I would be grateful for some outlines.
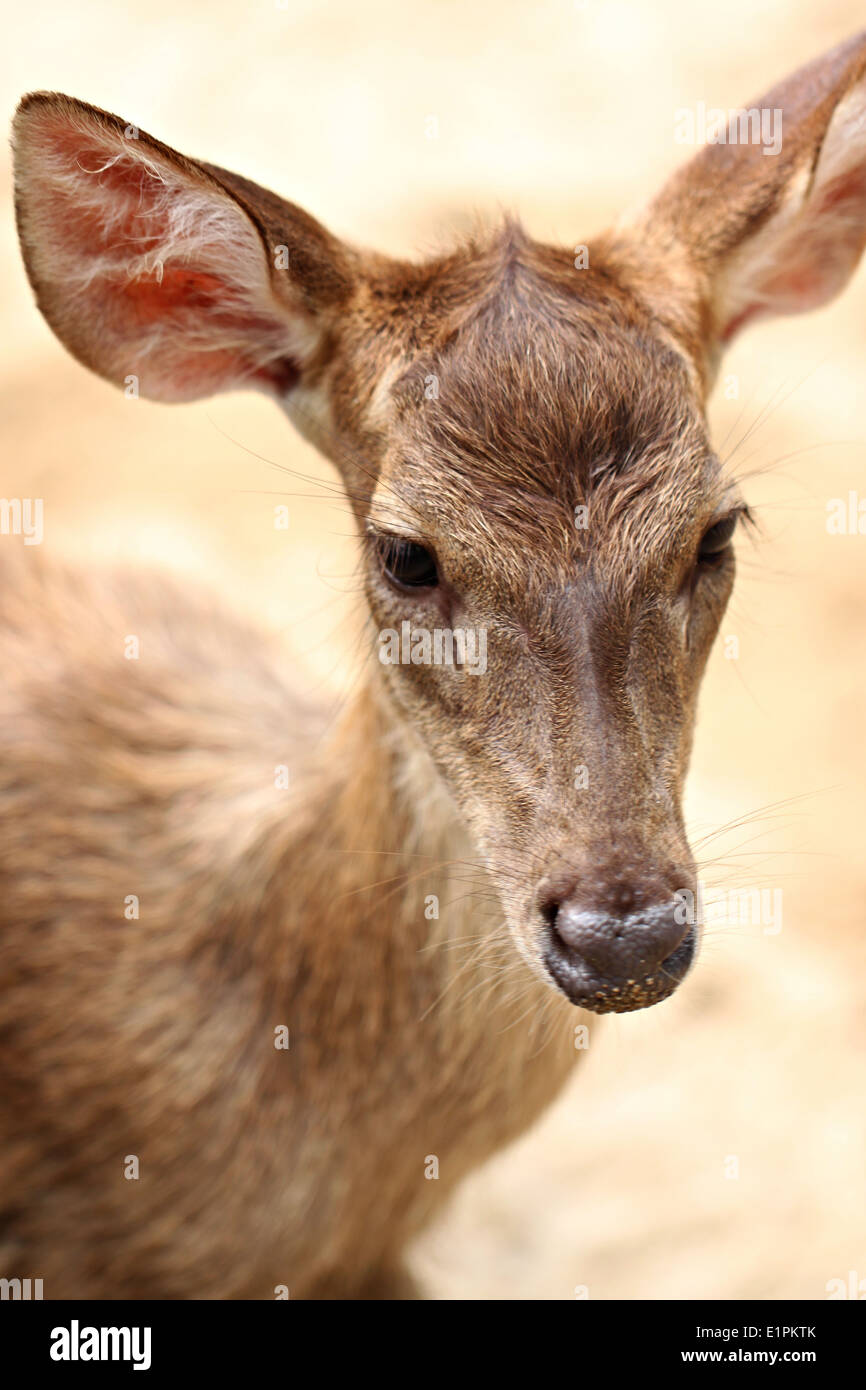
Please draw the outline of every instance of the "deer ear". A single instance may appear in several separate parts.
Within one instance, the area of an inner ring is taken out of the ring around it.
[[[672,178],[638,220],[647,245],[667,261],[668,281],[678,284],[679,298],[692,298],[690,316],[711,357],[746,323],[764,315],[783,315],[815,309],[837,295],[852,274],[866,242],[866,33],[862,33],[802,68],[745,109],[731,113],[727,126]]]
[[[118,385],[137,377],[140,394],[162,401],[188,400],[235,387],[254,386],[284,397],[320,349],[330,323],[353,293],[353,254],[301,209],[228,172],[186,158],[118,118],[61,94],[37,93],[22,100],[14,124],[16,208],[23,259],[41,311],[61,341],[83,363]]]

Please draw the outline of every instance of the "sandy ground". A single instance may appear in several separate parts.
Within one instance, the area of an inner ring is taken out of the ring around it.
[[[731,459],[763,524],[762,540],[741,546],[740,581],[722,633],[740,639],[737,661],[715,649],[705,687],[687,809],[696,839],[736,822],[702,849],[707,884],[783,892],[783,929],[718,927],[710,933],[693,980],[662,1008],[607,1021],[581,1074],[537,1129],[467,1184],[445,1222],[424,1241],[416,1260],[438,1297],[571,1299],[580,1285],[594,1298],[824,1297],[828,1280],[866,1273],[864,1055],[866,740],[864,736],[866,537],[826,535],[826,502],[865,485],[866,271],[862,267],[845,298],[807,320],[758,327],[734,347],[725,369],[739,379],[740,400],[716,399],[714,434],[726,453],[766,408],[762,423]],[[187,152],[236,168],[299,202],[349,238],[398,253],[426,250],[507,205],[539,236],[574,245],[655,186],[684,154],[672,139],[676,107],[738,104],[864,22],[855,0],[731,0],[721,11],[670,0],[543,0],[537,4],[311,0],[118,4],[9,6],[0,80],[7,115],[23,90],[56,87],[117,111]],[[286,481],[264,458],[325,479],[327,469],[262,397],[239,395],[181,409],[125,401],[66,357],[32,307],[14,243],[4,150],[0,349],[3,431],[1,495],[45,498],[47,546],[81,554],[130,553],[202,575],[288,630],[313,679],[338,688],[352,671],[353,563],[347,518],[315,486],[290,484],[291,529],[275,533],[272,508]]]

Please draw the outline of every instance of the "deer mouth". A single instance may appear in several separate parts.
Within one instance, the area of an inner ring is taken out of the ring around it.
[[[696,933],[693,927],[673,952],[660,963],[642,976],[626,978],[604,976],[579,959],[565,959],[561,953],[552,951],[545,953],[544,964],[553,981],[574,1005],[598,1014],[630,1012],[650,1007],[670,997],[687,974],[694,960],[697,943]]]

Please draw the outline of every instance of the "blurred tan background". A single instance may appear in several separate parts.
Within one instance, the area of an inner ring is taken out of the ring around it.
[[[738,660],[716,647],[705,686],[688,806],[695,839],[735,822],[701,849],[708,886],[782,890],[783,927],[712,927],[693,979],[660,1009],[607,1020],[581,1074],[539,1128],[466,1185],[447,1220],[418,1250],[417,1262],[438,1297],[570,1299],[579,1284],[594,1298],[823,1298],[829,1279],[866,1278],[866,1119],[863,1102],[866,1049],[866,867],[863,860],[866,766],[864,727],[866,536],[828,536],[826,501],[866,487],[866,271],[862,268],[843,300],[808,319],[757,327],[733,348],[724,370],[737,378],[740,399],[714,402],[714,436],[726,453],[766,407],[766,417],[732,459],[765,530],[758,544],[740,543],[740,581],[722,633],[739,639]],[[235,168],[302,204],[345,237],[400,254],[423,252],[458,234],[471,218],[513,208],[536,236],[574,245],[647,193],[689,152],[673,142],[676,107],[740,105],[865,22],[856,0],[731,0],[720,10],[675,0],[540,0],[540,4],[313,0],[151,0],[147,5],[49,1],[7,9],[0,77],[6,117],[26,89],[58,88],[113,110],[186,152]],[[4,149],[0,358],[3,431],[0,495],[45,498],[45,546],[88,556],[116,553],[193,572],[286,630],[312,680],[336,689],[353,674],[353,554],[347,518],[316,485],[284,476],[266,460],[327,480],[328,470],[264,398],[240,394],[185,408],[127,401],[68,359],[33,308],[17,251]],[[273,505],[290,503],[289,534],[273,530]]]

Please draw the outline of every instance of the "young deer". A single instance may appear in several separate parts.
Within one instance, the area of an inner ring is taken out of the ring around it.
[[[360,531],[370,631],[366,686],[337,720],[293,692],[280,655],[263,637],[170,582],[133,575],[68,574],[21,549],[0,590],[2,1025],[0,1273],[43,1278],[46,1297],[275,1297],[393,1297],[410,1293],[402,1252],[457,1182],[540,1114],[570,1073],[581,1014],[640,1009],[668,997],[692,964],[696,934],[681,910],[694,873],[680,807],[700,679],[733,583],[732,535],[745,506],[710,447],[704,405],[722,347],[749,318],[814,308],[842,289],[866,241],[866,33],[801,70],[757,103],[784,117],[781,152],[746,142],[736,114],[726,143],[707,144],[643,212],[591,243],[590,265],[577,269],[572,252],[534,242],[515,224],[418,266],[347,247],[301,209],[225,170],[188,159],[113,116],[62,95],[38,93],[23,100],[15,124],[17,208],[23,254],[40,309],[65,346],[96,373],[159,401],[184,401],[238,386],[265,390],[337,466]],[[377,632],[464,629],[486,637],[486,665],[383,662]],[[139,636],[140,660],[124,660],[126,635]],[[274,766],[289,765],[289,790],[274,787]]]

